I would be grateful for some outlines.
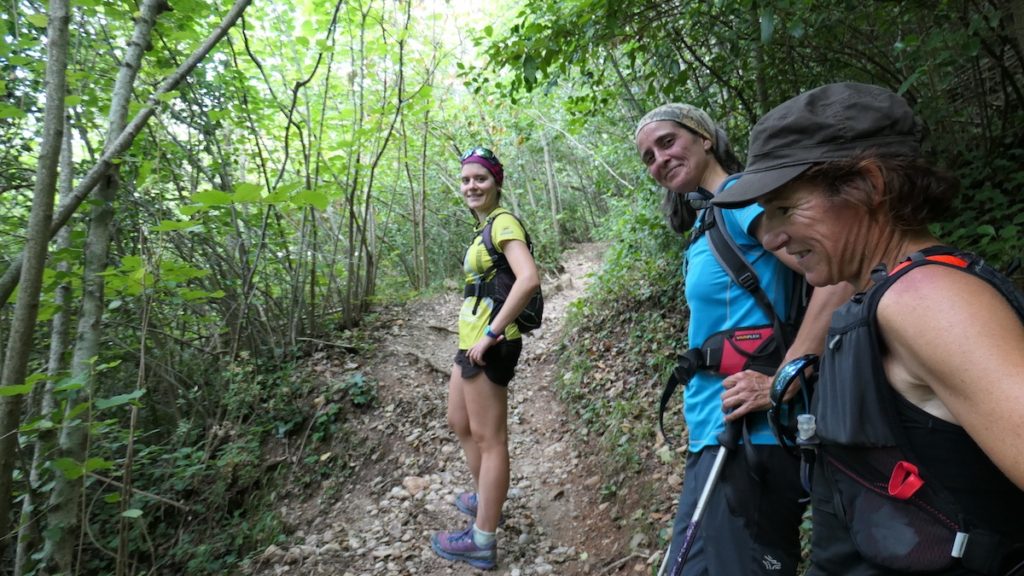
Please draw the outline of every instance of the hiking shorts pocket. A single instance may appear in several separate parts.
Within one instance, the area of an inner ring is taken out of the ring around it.
[[[522,339],[504,340],[490,347],[484,355],[485,366],[479,366],[470,362],[465,350],[460,349],[456,354],[454,360],[455,364],[459,366],[463,378],[467,380],[474,378],[482,372],[486,375],[489,380],[500,386],[506,387],[512,379],[522,351]]]

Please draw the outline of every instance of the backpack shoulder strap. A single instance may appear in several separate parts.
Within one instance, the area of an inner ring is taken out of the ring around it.
[[[493,215],[489,216],[483,229],[478,233],[482,235],[482,243],[488,252],[495,267],[508,267],[507,259],[504,254],[498,251],[494,245],[492,235],[493,222],[500,216],[505,215],[513,217],[519,224],[523,230],[527,246],[531,253],[533,253],[533,246],[531,238],[521,219],[512,212],[502,209],[498,209]]]
[[[485,225],[479,233],[481,236],[482,243],[487,251],[493,263],[497,265],[498,260],[504,256],[500,253],[499,253],[493,243],[492,233],[493,223],[499,214],[488,217]]]
[[[752,295],[758,305],[765,313],[773,324],[777,337],[783,338],[781,320],[775,311],[769,298],[761,286],[759,277],[744,257],[741,250],[732,237],[727,233],[722,208],[713,205],[711,215],[717,223],[710,227],[707,232],[712,253],[731,279]]]
[[[935,264],[958,269],[982,279],[996,290],[1011,306],[1024,323],[1024,294],[1013,283],[1010,279],[992,267],[985,263],[983,259],[972,253],[947,246],[932,246],[911,254],[907,259],[895,266],[890,272],[881,264],[871,274],[876,283],[888,282],[892,283],[904,274],[917,267],[930,264]]]

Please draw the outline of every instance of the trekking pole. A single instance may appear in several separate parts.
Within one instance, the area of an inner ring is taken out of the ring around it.
[[[726,423],[726,428],[717,437],[720,447],[717,453],[708,478],[703,488],[686,530],[684,540],[676,556],[676,560],[670,576],[681,576],[683,567],[690,551],[693,546],[702,517],[709,498],[715,487],[722,470],[725,460],[729,452],[736,449],[742,430],[742,419]],[[663,576],[671,549],[671,542],[658,574],[658,576]]]

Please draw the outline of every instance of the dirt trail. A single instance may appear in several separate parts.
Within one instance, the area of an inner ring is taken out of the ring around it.
[[[370,359],[348,359],[322,371],[327,380],[357,368],[378,384],[376,407],[360,415],[356,438],[339,439],[335,446],[360,460],[355,474],[341,482],[326,481],[319,493],[296,498],[281,510],[293,531],[288,545],[271,546],[253,566],[252,574],[328,574],[346,576],[413,574],[427,576],[478,573],[469,566],[440,560],[430,550],[429,537],[434,530],[460,528],[468,521],[452,505],[456,494],[472,486],[459,446],[445,422],[446,385],[456,342],[457,288],[449,294],[381,312],[379,338]],[[630,535],[617,526],[599,495],[603,480],[592,448],[580,444],[571,432],[571,416],[556,397],[552,384],[559,376],[552,355],[569,304],[580,296],[602,256],[603,245],[586,244],[564,254],[564,273],[545,284],[545,327],[525,340],[523,359],[510,391],[511,488],[504,512],[508,520],[499,533],[499,568],[492,573],[519,576],[538,574],[611,574],[638,569],[645,559],[630,554]]]

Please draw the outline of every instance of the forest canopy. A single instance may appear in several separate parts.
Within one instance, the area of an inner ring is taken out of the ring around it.
[[[708,109],[743,153],[750,127],[771,107],[808,88],[842,79],[880,84],[904,95],[929,129],[929,154],[962,179],[964,189],[953,220],[935,226],[942,237],[1011,270],[1024,250],[1024,0],[870,2],[791,0],[677,0],[673,1],[545,0],[487,3],[358,0],[354,2],[153,0],[131,3],[100,0],[13,1],[0,18],[0,348],[0,556],[14,560],[14,574],[161,570],[193,573],[222,572],[267,543],[275,519],[264,504],[272,491],[262,450],[268,438],[298,442],[309,415],[288,412],[300,390],[288,377],[297,360],[319,342],[334,342],[358,350],[358,330],[375,306],[443,289],[460,275],[462,251],[475,225],[457,190],[457,154],[474,144],[492,147],[506,164],[506,203],[529,222],[542,266],[555,267],[561,249],[594,238],[612,240],[642,263],[662,257],[672,238],[657,213],[660,196],[635,155],[632,126],[646,110],[673,100]],[[231,521],[245,515],[260,519],[245,531]]]

